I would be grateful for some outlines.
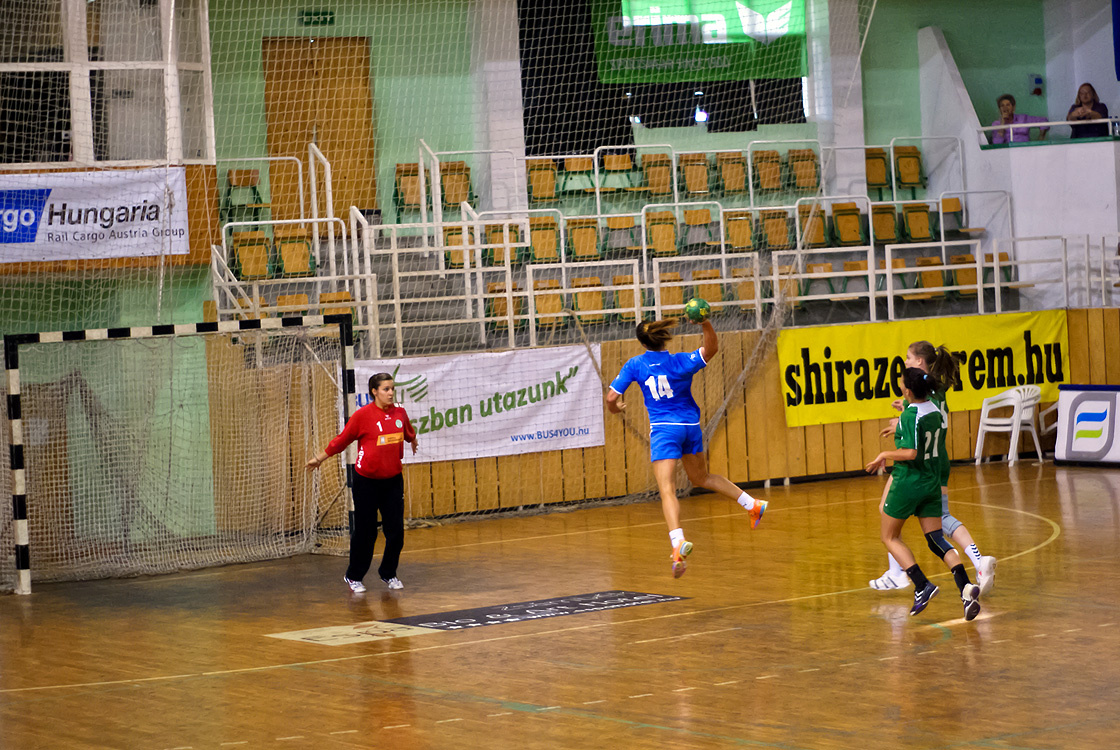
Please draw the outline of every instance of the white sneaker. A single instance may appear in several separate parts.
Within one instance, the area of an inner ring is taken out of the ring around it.
[[[389,579],[383,579],[387,585],[389,589],[394,590],[400,590],[404,588],[402,582],[396,577]]]
[[[982,556],[980,562],[977,566],[977,579],[981,596],[986,596],[994,586],[994,578],[997,562],[996,558],[989,556]]]
[[[974,620],[979,613],[981,608],[979,600],[980,592],[980,588],[974,584],[967,584],[962,591],[962,601],[964,609],[964,620],[969,621]]]
[[[869,587],[873,589],[882,591],[906,588],[912,584],[908,576],[904,573],[899,577],[895,577],[891,575],[890,571],[886,571],[878,578],[869,581]]]
[[[366,590],[366,588],[361,581],[354,581],[349,579],[344,576],[344,581],[349,587],[353,593],[364,593]]]

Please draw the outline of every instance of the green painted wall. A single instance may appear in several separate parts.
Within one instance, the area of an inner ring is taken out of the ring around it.
[[[246,5],[245,0],[210,0],[210,19],[217,157],[221,159],[267,155],[261,41],[264,37],[368,37],[371,41],[371,85],[376,126],[375,146],[378,169],[378,200],[386,222],[393,221],[391,208],[395,163],[418,161],[418,141],[422,136],[435,151],[473,149],[475,125],[471,60],[470,0],[357,0],[345,3],[311,4],[286,0],[273,0]],[[304,27],[299,21],[299,11],[321,7],[335,11],[335,24],[322,27]],[[231,165],[219,163],[219,185],[224,183],[224,170]]]
[[[1017,113],[1046,116],[1046,98],[1028,96],[1028,74],[1046,74],[1042,0],[939,0],[935,2],[910,0],[878,0],[862,57],[865,132],[867,144],[887,144],[893,136],[921,136],[921,126],[917,30],[926,26],[938,26],[943,32],[981,122],[988,125],[998,117],[997,96],[1010,92],[1017,100]]]

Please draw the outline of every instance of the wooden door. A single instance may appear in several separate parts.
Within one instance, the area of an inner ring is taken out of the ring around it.
[[[307,167],[308,145],[313,139],[331,164],[334,214],[346,221],[351,204],[363,209],[377,208],[373,113],[369,74],[369,40],[365,38],[267,38],[262,41],[268,152],[270,156],[295,156]],[[273,219],[291,219],[300,216],[295,164],[274,162],[271,168],[271,197]],[[319,184],[320,216],[326,214],[325,185]],[[310,216],[310,176],[304,171],[305,193],[308,197],[307,212]]]

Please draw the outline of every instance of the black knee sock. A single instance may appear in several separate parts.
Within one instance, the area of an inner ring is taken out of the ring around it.
[[[914,585],[916,592],[924,589],[929,582],[927,578],[921,570],[919,566],[916,563],[905,571],[910,578]]]
[[[963,593],[964,586],[969,584],[970,580],[963,564],[959,564],[952,568],[951,571],[959,590]]]

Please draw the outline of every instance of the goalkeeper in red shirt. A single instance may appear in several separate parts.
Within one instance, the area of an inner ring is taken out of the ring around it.
[[[399,557],[403,547],[404,517],[402,463],[405,442],[410,442],[414,455],[418,447],[417,435],[403,407],[394,403],[395,385],[390,373],[377,373],[370,378],[369,391],[373,401],[355,412],[348,421],[342,432],[329,443],[325,450],[308,461],[306,468],[315,471],[329,456],[341,453],[352,441],[359,441],[353,483],[354,519],[350,543],[349,564],[344,579],[354,594],[366,591],[362,581],[371,566],[378,526],[377,519],[379,512],[386,541],[378,573],[389,589],[402,589],[403,585],[397,576]]]

